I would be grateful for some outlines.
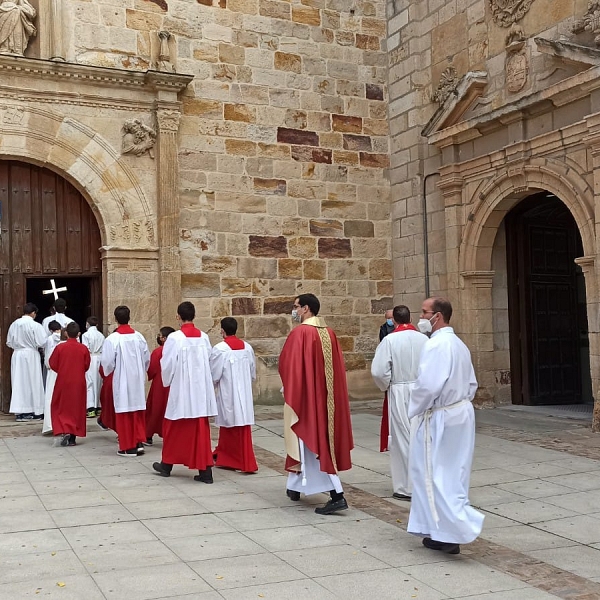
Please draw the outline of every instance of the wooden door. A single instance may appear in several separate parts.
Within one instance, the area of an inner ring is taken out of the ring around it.
[[[50,170],[25,163],[13,161],[0,161],[0,298],[2,302],[2,315],[0,323],[0,409],[8,411],[10,399],[10,352],[5,345],[7,331],[12,321],[21,316],[23,305],[26,301],[27,279],[34,278],[86,277],[93,281],[94,293],[98,304],[101,269],[100,252],[101,240],[98,225],[88,204],[81,194],[68,182]]]
[[[582,254],[580,237],[576,224],[566,206],[554,196],[544,193],[531,197],[520,203],[506,218],[508,260],[510,343],[513,404],[568,404],[582,402],[582,335],[587,338],[587,319],[583,323],[578,303],[577,268],[573,260]]]

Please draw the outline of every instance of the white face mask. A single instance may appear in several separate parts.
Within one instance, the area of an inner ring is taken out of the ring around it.
[[[296,309],[293,309],[291,314],[292,318],[293,321],[300,322],[301,320],[301,319]]]
[[[432,325],[430,320],[428,319],[421,318],[418,323],[417,327],[421,333],[426,334],[430,334],[432,331]]]

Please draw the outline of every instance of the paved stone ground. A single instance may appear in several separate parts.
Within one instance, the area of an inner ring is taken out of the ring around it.
[[[169,480],[153,475],[150,464],[160,456],[160,442],[138,460],[117,457],[114,433],[94,431],[76,448],[51,448],[51,440],[34,433],[41,427],[0,418],[0,598],[60,598],[69,600],[186,598],[203,600],[261,598],[305,600],[337,598],[516,600],[571,599],[600,600],[600,466],[597,436],[592,435],[586,422],[504,410],[477,411],[478,431],[471,500],[487,514],[482,537],[456,557],[425,550],[417,539],[405,533],[408,504],[392,499],[387,455],[378,453],[379,401],[352,405],[355,440],[354,468],[342,476],[351,509],[337,516],[317,516],[313,507],[327,499],[322,495],[293,504],[286,498],[282,459],[282,422],[278,408],[259,408],[254,440],[261,471],[251,476],[215,468],[215,485],[196,484],[188,470],[177,466]]]

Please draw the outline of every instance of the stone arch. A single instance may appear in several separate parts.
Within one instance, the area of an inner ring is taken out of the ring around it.
[[[461,242],[459,257],[460,272],[465,273],[487,272],[491,271],[493,245],[499,226],[507,213],[523,198],[539,191],[547,191],[555,195],[568,207],[576,222],[582,239],[584,255],[589,256],[595,254],[595,240],[593,211],[590,204],[594,196],[593,190],[588,183],[573,167],[557,160],[548,158],[542,158],[516,165],[511,165],[487,182],[480,191],[468,219]]]
[[[91,206],[99,225],[104,246],[117,244],[126,246],[130,233],[124,237],[115,234],[131,221],[139,235],[135,234],[135,247],[153,249],[156,245],[154,229],[154,217],[149,203],[136,175],[122,160],[111,144],[91,128],[72,118],[38,108],[14,104],[0,106],[0,158],[30,162],[53,170],[71,182],[82,194]]]

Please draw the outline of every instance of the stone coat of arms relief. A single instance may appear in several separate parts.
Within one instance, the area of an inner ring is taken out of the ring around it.
[[[489,0],[490,7],[492,12],[492,16],[495,23],[499,26],[508,28],[523,17],[529,10],[534,0]]]

